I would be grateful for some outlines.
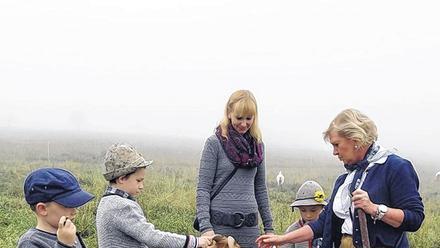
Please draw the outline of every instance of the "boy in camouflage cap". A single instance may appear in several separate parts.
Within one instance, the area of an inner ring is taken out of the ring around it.
[[[105,168],[104,177],[107,181],[111,181],[121,176],[129,175],[134,172],[139,168],[147,167],[153,163],[152,159],[151,161],[146,161],[140,153],[136,151],[133,147],[127,144],[113,144],[105,154],[105,160],[104,164]]]
[[[325,200],[325,195],[321,186],[317,182],[313,181],[307,181],[302,184],[297,193],[294,202],[290,206],[292,207],[292,211],[294,211],[294,208],[298,208],[300,211],[301,218],[290,226],[288,228],[285,233],[288,233],[300,228],[305,224],[311,221],[318,219],[319,215],[322,211],[324,207],[327,203]],[[282,248],[316,248],[321,247],[322,241],[322,237],[317,239],[311,240],[305,242],[293,244],[286,244],[280,247]]]
[[[109,184],[98,206],[96,217],[98,243],[99,247],[114,247],[114,246],[131,248],[138,247],[157,247],[188,248],[207,247],[211,242],[211,238],[205,237],[195,237],[191,235],[181,235],[162,231],[155,229],[154,225],[148,222],[139,204],[136,202],[135,197],[140,194],[143,188],[146,167],[152,164],[152,161],[145,160],[141,154],[133,147],[127,144],[114,144],[108,150],[105,156],[104,166],[105,170],[103,174]]]

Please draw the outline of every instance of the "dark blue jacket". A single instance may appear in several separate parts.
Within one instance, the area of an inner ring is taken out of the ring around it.
[[[395,228],[379,220],[374,224],[371,216],[367,214],[367,221],[370,243],[371,247],[381,246],[388,247],[397,247],[401,248],[410,247],[405,232],[409,231],[413,232],[418,230],[424,219],[424,208],[421,197],[418,191],[419,185],[418,177],[411,163],[407,160],[393,154],[388,157],[385,163],[381,164],[377,164],[370,168],[361,188],[368,193],[371,201],[376,204],[383,204],[392,208],[402,209],[404,213],[404,218],[400,227]],[[314,238],[323,237],[323,248],[339,247],[342,235],[341,230],[343,220],[337,217],[333,211],[333,201],[338,188],[344,183],[347,173],[337,178],[331,197],[325,209],[320,215],[318,220],[309,223],[314,233]],[[355,213],[353,221],[353,244],[357,247],[361,247],[362,245],[359,223],[357,213]]]

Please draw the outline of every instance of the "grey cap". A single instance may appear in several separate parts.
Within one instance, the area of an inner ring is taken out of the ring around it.
[[[313,181],[306,181],[306,182],[302,184],[298,191],[296,195],[296,199],[294,201],[290,206],[293,207],[305,206],[318,205],[327,205],[327,202],[325,200],[325,196],[324,192],[322,188],[317,182]]]
[[[141,154],[132,146],[128,144],[113,144],[108,150],[105,155],[104,164],[105,170],[103,174],[106,180],[110,181],[117,178],[131,173],[135,171],[139,168],[146,167],[152,164],[154,162],[145,160]]]

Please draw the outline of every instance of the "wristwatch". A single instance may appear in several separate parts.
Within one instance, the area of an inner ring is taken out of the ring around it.
[[[388,207],[385,205],[381,204],[379,205],[378,206],[378,207],[376,211],[376,215],[373,217],[372,215],[372,217],[374,221],[375,224],[376,220],[381,220],[388,211]]]

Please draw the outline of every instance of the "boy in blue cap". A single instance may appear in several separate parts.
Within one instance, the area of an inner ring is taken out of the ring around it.
[[[84,248],[85,246],[81,239],[76,232],[76,227],[73,223],[76,215],[76,208],[81,206],[90,201],[94,196],[87,192],[81,189],[77,180],[72,173],[66,170],[58,168],[40,168],[30,173],[26,178],[24,184],[24,194],[27,202],[36,215],[37,221],[37,226],[30,229],[20,237],[18,244],[19,248],[50,248],[54,247],[59,248]]]

